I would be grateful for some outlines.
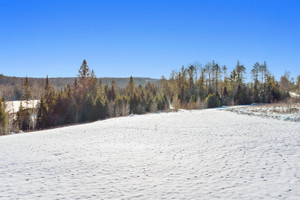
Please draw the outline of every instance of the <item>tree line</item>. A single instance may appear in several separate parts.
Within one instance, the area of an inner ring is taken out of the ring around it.
[[[21,103],[19,110],[14,117],[5,112],[5,100],[3,97],[0,102],[0,134],[4,134],[10,131],[29,130],[37,130],[72,124],[84,123],[113,117],[124,116],[131,114],[141,114],[155,112],[159,110],[198,109],[217,107],[224,105],[239,105],[255,103],[271,103],[281,101],[289,96],[289,91],[300,89],[300,76],[297,77],[297,81],[290,80],[289,72],[282,76],[277,82],[269,70],[266,62],[262,63],[255,63],[251,70],[252,82],[246,82],[246,68],[238,61],[234,69],[229,72],[226,66],[221,66],[213,61],[203,66],[197,63],[172,72],[169,79],[162,77],[159,84],[149,83],[145,86],[137,85],[131,76],[128,85],[124,88],[117,87],[114,79],[110,85],[104,84],[96,78],[94,71],[90,69],[85,60],[84,60],[78,72],[78,76],[71,85],[71,82],[65,87],[61,89],[56,89],[52,87],[47,76],[45,82],[45,86],[39,103],[38,108],[29,108]],[[25,78],[22,88],[23,90],[21,99],[28,101],[33,98],[31,86],[29,79]]]
[[[186,68],[182,67],[180,71],[173,71],[169,80],[167,80],[163,77],[161,82],[162,92],[167,95],[168,98],[180,108],[194,108],[217,107],[223,105],[244,105],[254,103],[272,103],[277,102],[289,97],[289,91],[299,89],[300,93],[300,76],[297,77],[297,82],[291,81],[288,72],[277,81],[276,80],[269,70],[266,62],[260,64],[257,62],[252,66],[251,73],[252,81],[247,83],[246,80],[246,67],[238,61],[234,69],[229,72],[226,66],[221,66],[213,61],[203,66],[197,63]]]

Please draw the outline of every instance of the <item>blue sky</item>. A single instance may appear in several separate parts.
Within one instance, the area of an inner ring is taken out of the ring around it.
[[[81,1],[29,0],[25,1],[7,0],[0,0],[0,60],[0,73],[13,76],[45,77],[48,73],[49,77],[67,77],[76,76],[83,59],[86,59],[89,66],[94,69],[98,77],[127,77],[131,75],[135,76],[159,78],[163,75],[169,77],[171,71],[197,61],[203,64],[213,60],[232,69],[238,60],[250,70],[256,61],[261,62],[266,61],[271,71],[278,78],[286,71],[290,71],[291,75],[295,76],[300,74],[300,1],[284,0],[280,1],[272,0],[208,0],[204,1],[198,0],[133,0]]]

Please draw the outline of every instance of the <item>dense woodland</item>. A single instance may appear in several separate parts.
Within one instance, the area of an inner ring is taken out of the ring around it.
[[[129,82],[126,87],[118,87],[114,80],[109,84],[105,84],[100,80],[96,78],[94,71],[90,69],[85,60],[84,60],[79,70],[78,76],[73,82],[62,88],[53,87],[47,77],[44,84],[38,108],[34,109],[25,107],[21,104],[16,116],[12,116],[5,112],[5,103],[6,99],[3,97],[0,103],[0,134],[5,134],[12,131],[16,132],[21,131],[46,129],[59,126],[89,122],[113,117],[124,116],[131,114],[141,114],[153,112],[160,110],[178,110],[179,108],[190,109],[199,109],[217,107],[224,105],[239,105],[255,103],[270,103],[282,101],[289,97],[289,91],[300,91],[300,76],[298,76],[296,81],[290,78],[289,73],[285,73],[278,82],[269,70],[266,62],[262,63],[255,63],[251,70],[252,82],[246,82],[246,68],[238,62],[233,71],[228,71],[226,66],[221,66],[213,61],[208,63],[204,66],[197,64],[191,65],[187,68],[183,67],[178,71],[173,71],[169,79],[162,77],[159,84],[151,82],[143,86],[136,84],[134,78],[130,77]],[[35,98],[33,87],[29,79],[25,78],[21,88],[20,99],[28,101]]]

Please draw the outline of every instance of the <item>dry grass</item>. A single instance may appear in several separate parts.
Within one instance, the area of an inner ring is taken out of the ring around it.
[[[225,110],[233,112],[240,114],[259,116],[269,118],[273,118],[288,121],[300,121],[300,103],[289,103],[285,102],[286,103],[284,103],[262,104],[242,107],[237,106],[226,108]]]
[[[243,109],[249,109],[254,112],[260,112],[265,113],[270,112],[282,114],[289,114],[296,113],[300,112],[300,104],[298,103],[276,103],[272,104],[258,105],[250,107],[246,107]]]

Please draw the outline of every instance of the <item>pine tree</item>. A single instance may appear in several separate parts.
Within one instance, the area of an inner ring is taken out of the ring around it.
[[[203,101],[204,100],[206,96],[205,85],[205,81],[204,68],[201,72],[200,79],[199,77],[198,83],[199,93],[200,99]]]
[[[94,89],[93,87],[98,84],[97,83],[96,77],[93,70],[91,72],[88,65],[87,64],[86,60],[84,60],[79,70],[78,69],[79,75],[78,73],[79,81],[79,92],[80,92],[82,96],[86,89],[90,89],[88,90]],[[91,86],[92,84],[92,88]]]
[[[24,108],[22,104],[22,101],[20,104],[19,111],[17,113],[17,117],[16,122],[19,128],[19,130],[30,130],[31,124],[31,120],[30,116],[31,114],[29,109],[28,108]]]
[[[87,64],[86,60],[84,59],[80,68],[78,71],[79,73],[79,75],[78,75],[80,79],[80,83],[84,84],[84,82],[90,75],[90,70],[88,65]]]
[[[96,102],[95,101],[94,107],[91,114],[91,120],[94,121],[101,119],[103,119],[105,118],[101,116],[104,114],[100,112],[104,112],[103,111],[104,104],[100,97],[97,97]]]
[[[233,104],[234,104],[234,97],[237,91],[237,74],[235,68],[231,73],[229,78],[229,82],[230,100],[231,102],[228,103]]]
[[[229,94],[227,90],[227,89],[226,85],[223,90],[223,92],[221,100],[221,104],[224,105],[228,105],[228,100]]]
[[[253,92],[254,98],[253,96],[253,101],[254,103],[258,103],[260,102],[259,97],[259,83],[258,78],[260,67],[259,63],[257,61],[254,65],[252,70],[251,71],[252,76],[254,83]]]
[[[78,106],[74,98],[74,97],[71,96],[68,100],[68,105],[66,109],[65,120],[65,124],[73,124],[78,123]]]
[[[300,74],[297,78],[296,89],[300,95]]]
[[[3,98],[1,99],[0,100],[0,135],[4,135],[8,133],[8,120],[7,113],[5,111],[5,99]]]
[[[190,98],[189,100],[193,101],[194,102],[195,102],[197,98],[196,93],[196,88],[194,80],[194,77],[196,72],[196,68],[192,65],[188,68],[187,73],[188,71],[188,89],[187,94]]]
[[[235,95],[235,104],[238,105],[245,105],[249,103],[249,101],[247,97],[247,95],[246,88],[244,87],[241,86],[243,85],[238,85],[237,91]]]
[[[129,96],[132,97],[133,97],[134,93],[135,93],[136,87],[133,77],[131,75],[129,83],[127,87],[127,88],[129,92]]]
[[[73,87],[75,91],[79,88],[79,85],[77,79],[75,78],[74,82]]]
[[[110,89],[106,89],[108,90],[107,93],[107,97],[109,101],[115,101],[117,92],[116,83],[114,80],[111,82],[111,87]]]
[[[256,82],[258,82],[256,79],[254,86],[253,92],[254,96],[253,97],[253,102],[255,103],[259,103],[260,101],[259,96],[258,83]]]
[[[215,93],[218,97],[219,95],[218,89],[219,91],[218,85],[221,73],[221,69],[220,69],[219,65],[213,62],[212,70],[213,72],[213,77],[215,88],[214,86]]]
[[[205,73],[209,74],[208,75],[208,80],[207,78],[208,84],[206,82],[206,86],[208,89],[208,94],[212,94],[211,81],[211,75],[212,65],[211,63],[207,63],[205,66]]]
[[[37,118],[37,129],[42,129],[47,128],[47,124],[46,124],[48,116],[48,108],[45,97],[43,95],[42,97],[39,104]]]
[[[290,82],[289,77],[290,76],[289,72],[285,72],[284,76],[281,76],[280,81],[280,87],[282,91],[285,95],[288,95],[289,90],[290,86]]]
[[[242,84],[244,79],[245,79],[245,76],[244,76],[246,72],[246,68],[242,65],[241,66],[238,60],[237,63],[235,70],[237,75],[237,84],[240,85]]]
[[[28,100],[27,101],[31,99],[32,97],[30,82],[28,78],[29,77],[26,77],[23,84],[23,95],[22,99],[24,100]]]
[[[45,86],[45,91],[48,92],[50,91],[51,87],[49,81],[48,76],[47,74]]]

